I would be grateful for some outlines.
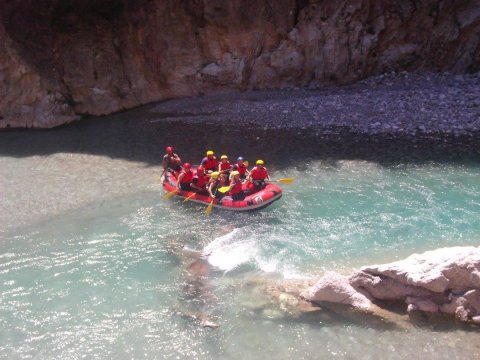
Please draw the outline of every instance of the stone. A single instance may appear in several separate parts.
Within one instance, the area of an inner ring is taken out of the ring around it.
[[[478,285],[478,273],[480,269],[480,247],[469,246],[437,249],[420,254],[414,254],[405,259],[387,264],[367,266],[347,277],[333,272],[328,272],[322,277],[304,295],[306,299],[315,302],[325,302],[350,305],[352,309],[363,311],[367,310],[377,315],[380,311],[373,308],[380,304],[405,302],[408,313],[418,312],[450,314],[460,321],[465,322],[471,321],[475,323],[480,315],[480,289]]]
[[[364,311],[370,311],[372,306],[371,301],[350,285],[348,277],[334,272],[327,272],[323,277],[319,279],[317,283],[309,289],[308,293],[304,294],[305,298],[314,302],[327,302],[339,304],[350,305],[354,308]]]

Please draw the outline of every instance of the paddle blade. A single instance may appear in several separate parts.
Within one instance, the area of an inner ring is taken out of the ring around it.
[[[249,165],[249,163],[247,159],[246,161],[244,161],[245,168],[246,167],[250,166]]]
[[[213,209],[213,199],[208,206],[205,212],[206,215],[210,215]]]
[[[228,191],[229,191],[230,187],[231,186],[223,186],[225,187],[220,187],[218,190],[219,192],[224,193]]]
[[[163,199],[166,200],[170,199],[170,198],[176,194],[176,190],[169,192],[163,196]]]
[[[197,193],[194,193],[192,194],[183,200],[183,202],[186,202],[187,201],[195,195]]]
[[[286,184],[292,184],[294,182],[294,178],[281,178],[283,179],[279,179],[278,182]]]

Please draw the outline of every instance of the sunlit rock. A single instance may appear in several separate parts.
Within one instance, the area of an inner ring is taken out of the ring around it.
[[[417,312],[450,314],[460,321],[477,323],[480,315],[480,290],[478,284],[478,275],[480,267],[480,247],[453,247],[439,249],[419,254],[415,254],[403,260],[381,265],[366,266],[349,277],[330,272],[326,273],[307,293],[306,299],[316,302],[328,302],[338,304],[349,304],[353,309],[364,310],[372,310],[372,304],[379,305],[388,309],[388,303],[405,303],[407,312],[412,313]]]
[[[370,300],[365,296],[357,291],[350,283],[348,277],[339,274],[335,272],[327,272],[309,291],[306,297],[309,300],[315,302],[327,302],[351,305],[352,307],[366,311],[371,310],[372,304]]]

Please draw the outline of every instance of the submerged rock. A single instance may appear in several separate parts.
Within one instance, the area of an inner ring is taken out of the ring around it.
[[[406,310],[410,315],[416,312],[448,314],[463,322],[470,322],[478,324],[480,319],[480,247],[454,247],[438,249],[420,254],[415,254],[403,260],[387,264],[366,266],[348,277],[332,272],[327,273],[302,296],[313,302],[349,305],[352,309],[375,314],[381,309],[388,309],[390,304],[402,302],[406,304]]]

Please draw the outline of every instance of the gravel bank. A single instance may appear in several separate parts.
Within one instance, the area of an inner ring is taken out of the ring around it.
[[[475,136],[480,129],[480,73],[464,75],[440,74],[415,74],[403,72],[399,74],[392,73],[379,75],[349,86],[317,89],[296,89],[248,92],[172,100],[155,105],[152,110],[158,118],[150,121],[178,120],[184,122],[229,123],[244,124],[265,129],[287,129],[291,128],[310,129],[323,134],[336,133],[347,130],[352,133],[373,135],[378,134],[400,134],[404,136],[422,136],[433,137],[441,135],[466,136]]]

